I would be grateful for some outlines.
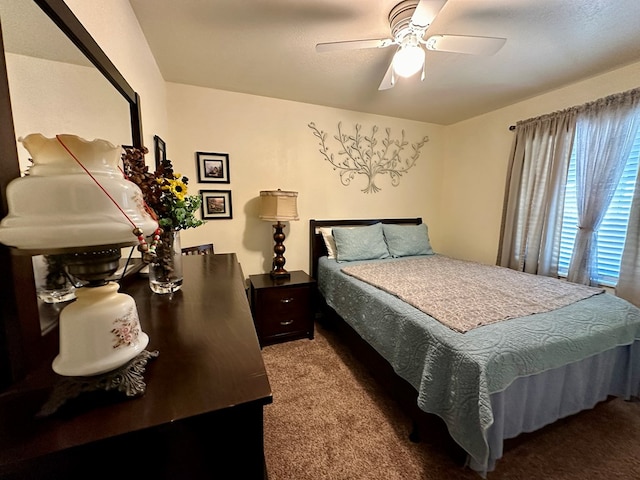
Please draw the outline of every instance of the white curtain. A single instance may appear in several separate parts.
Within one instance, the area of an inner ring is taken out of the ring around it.
[[[619,278],[616,288],[616,295],[629,301],[640,307],[640,171],[637,177],[631,209],[627,232],[626,240],[623,253]]]
[[[557,276],[559,249],[566,178],[575,130],[576,112],[574,108],[517,123],[512,149],[506,187],[500,244],[497,264],[521,271],[550,276]]]
[[[634,90],[604,98],[580,107],[577,117],[575,150],[576,154],[576,186],[578,221],[578,228],[567,279],[576,283],[598,285],[597,264],[597,236],[599,227],[614,194],[629,156],[637,131],[640,118],[638,114],[638,106],[640,102],[640,90]]]

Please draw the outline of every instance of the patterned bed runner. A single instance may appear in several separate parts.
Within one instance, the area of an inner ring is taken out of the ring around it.
[[[603,289],[571,283],[549,277],[529,274],[506,268],[458,260],[440,255],[350,266],[340,269],[345,273],[394,295],[434,318],[453,330],[463,333],[477,327],[505,320],[553,310],[603,292]]]

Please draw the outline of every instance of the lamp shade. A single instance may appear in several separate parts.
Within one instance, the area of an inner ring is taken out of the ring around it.
[[[0,223],[0,243],[21,249],[43,252],[52,249],[62,249],[108,245],[132,245],[136,243],[132,224],[140,228],[149,235],[157,228],[157,224],[144,209],[142,192],[138,186],[124,178],[118,167],[122,147],[100,139],[89,141],[74,135],[59,135],[54,138],[47,138],[40,134],[32,134],[20,140],[31,155],[33,163],[27,176],[14,179],[7,185],[6,193],[9,213]]]
[[[286,221],[299,220],[297,208],[297,200],[298,192],[288,191],[277,190],[273,191],[260,191],[261,201],[261,205],[259,218],[266,221]]]

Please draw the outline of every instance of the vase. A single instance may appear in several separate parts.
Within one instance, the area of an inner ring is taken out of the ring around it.
[[[151,290],[155,293],[160,294],[166,294],[175,292],[180,290],[183,282],[182,263],[182,256],[179,229],[161,233],[160,240],[156,248],[156,255],[149,265],[149,281]]]

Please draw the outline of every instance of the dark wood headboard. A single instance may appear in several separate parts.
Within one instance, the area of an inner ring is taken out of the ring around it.
[[[309,221],[310,227],[309,233],[310,243],[310,275],[317,280],[317,273],[318,259],[322,256],[327,255],[326,247],[321,234],[315,230],[320,227],[339,226],[363,226],[372,225],[379,222],[390,224],[422,224],[422,217],[415,218],[378,219],[360,219],[318,220],[312,219]]]

